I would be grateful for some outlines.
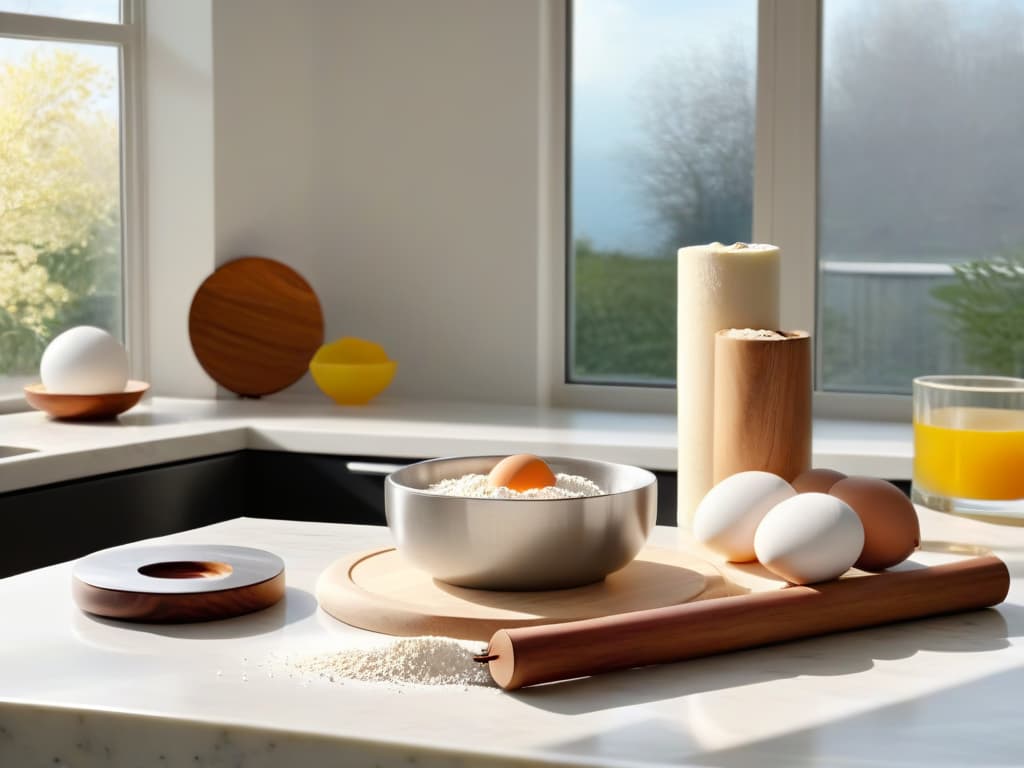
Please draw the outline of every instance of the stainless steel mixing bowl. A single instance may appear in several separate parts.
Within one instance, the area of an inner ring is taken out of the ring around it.
[[[595,582],[632,561],[645,543],[656,520],[656,478],[651,472],[632,466],[592,460],[544,457],[553,472],[586,476],[606,491],[605,495],[584,498],[545,500],[471,498],[440,495],[425,491],[431,484],[471,473],[487,474],[503,456],[479,456],[430,460],[407,466],[389,475],[385,484],[386,517],[399,551],[409,562],[441,581],[460,586],[494,590],[541,590],[573,587]]]

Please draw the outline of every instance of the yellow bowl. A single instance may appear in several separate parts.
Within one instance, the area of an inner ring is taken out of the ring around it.
[[[313,379],[321,390],[340,405],[359,405],[367,403],[387,388],[395,375],[397,363],[389,359],[381,346],[372,342],[351,337],[346,337],[321,347],[314,356],[309,366]]]

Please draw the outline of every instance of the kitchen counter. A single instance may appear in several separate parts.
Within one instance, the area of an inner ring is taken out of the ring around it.
[[[76,610],[69,593],[70,564],[60,564],[0,581],[0,766],[166,766],[486,765],[525,764],[635,766],[670,765],[729,766],[889,765],[910,766],[1016,765],[1024,754],[1019,695],[1024,678],[1024,529],[995,526],[921,510],[923,538],[993,546],[1009,563],[1015,579],[1007,602],[995,609],[839,635],[676,664],[627,671],[507,693],[488,688],[406,686],[304,679],[275,671],[275,657],[348,647],[370,634],[339,623],[317,609],[312,591],[319,572],[338,556],[390,543],[386,528],[241,519],[166,537],[161,542],[241,544],[273,550],[286,560],[288,591],[284,603],[263,612],[222,622],[174,626],[130,625],[90,618]],[[673,547],[677,531],[658,527],[651,543]]]
[[[257,449],[341,455],[423,457],[477,454],[529,452],[544,455],[564,455],[629,463],[658,471],[677,468],[676,419],[671,415],[608,412],[475,403],[376,401],[366,406],[343,408],[318,400],[190,400],[156,397],[107,423],[67,423],[55,421],[36,411],[0,416],[0,493],[62,481],[246,449]],[[815,466],[829,466],[850,474],[865,474],[895,479],[909,479],[912,454],[911,428],[908,424],[817,420],[814,429]],[[12,454],[11,448],[29,451]]]

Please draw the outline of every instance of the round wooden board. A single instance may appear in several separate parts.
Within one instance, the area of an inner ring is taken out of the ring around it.
[[[304,375],[315,352],[323,342],[324,332],[321,306],[313,289],[297,272],[282,263],[262,257],[243,257],[223,265],[204,281],[194,296],[189,313],[189,336],[194,353],[204,370],[218,383],[231,391],[244,396],[260,396],[278,391],[292,384]]]
[[[356,627],[398,636],[434,635],[488,641],[497,629],[555,623],[678,604],[694,599],[721,596],[735,592],[712,564],[701,558],[678,551],[650,547],[644,549],[632,563],[598,583],[572,589],[531,592],[502,592],[470,589],[448,585],[409,565],[395,548],[370,551],[339,559],[322,573],[315,588],[320,607],[336,619]]]
[[[120,547],[101,551],[85,557],[75,563],[72,575],[72,597],[83,611],[100,616],[128,621],[158,623],[182,623],[228,618],[263,609],[277,603],[285,594],[284,562],[276,554],[253,548],[222,545],[161,545],[138,547]]]

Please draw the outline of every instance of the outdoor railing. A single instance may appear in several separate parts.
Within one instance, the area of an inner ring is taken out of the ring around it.
[[[950,282],[954,273],[951,265],[938,263],[846,261],[825,260],[820,263],[818,295],[820,350],[819,378],[821,389],[862,392],[909,392],[911,379],[918,375],[967,371],[959,346],[947,329],[940,305],[929,293],[936,285]]]

